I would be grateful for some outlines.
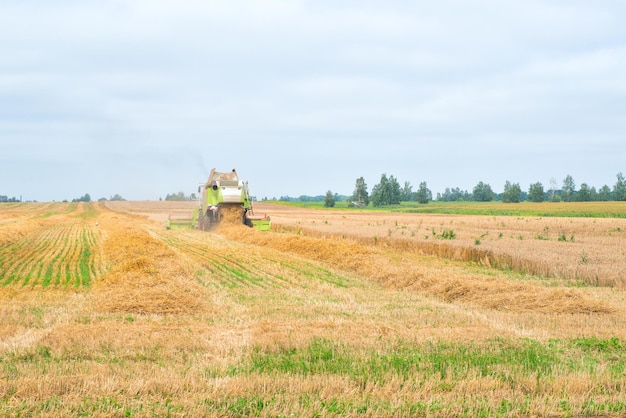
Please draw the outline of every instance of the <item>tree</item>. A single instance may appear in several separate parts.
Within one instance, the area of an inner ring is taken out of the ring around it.
[[[324,201],[325,208],[326,207],[334,207],[335,205],[336,200],[335,199],[335,195],[330,191],[331,190],[327,191]]]
[[[89,194],[87,192],[86,194],[79,198],[73,199],[72,202],[91,202],[91,198]]]
[[[356,181],[355,189],[351,200],[359,206],[368,206],[370,198],[367,189],[367,185],[363,177],[359,177]]]
[[[544,201],[545,196],[544,189],[542,183],[538,182],[537,183],[531,184],[529,188],[528,197],[528,199],[532,202],[539,203]]]
[[[389,204],[399,204],[402,199],[402,192],[400,184],[398,180],[392,175],[389,178]]]
[[[588,202],[593,200],[592,197],[592,190],[587,183],[582,183],[579,190],[577,194],[577,200],[583,202]]]
[[[413,197],[412,186],[409,181],[405,181],[404,186],[401,193],[401,200],[404,201],[411,201]]]
[[[571,175],[567,175],[563,182],[562,191],[562,196],[563,200],[567,202],[571,202],[575,200],[576,191],[575,184],[574,180]]]
[[[184,192],[181,191],[181,192],[171,194],[167,194],[165,200],[168,201],[183,201],[190,200],[185,196]]]
[[[425,204],[429,203],[432,199],[432,193],[430,189],[428,189],[427,184],[426,182],[421,182],[419,186],[418,191],[415,193],[416,201],[421,204]]]
[[[507,180],[504,187],[504,191],[502,197],[502,201],[505,203],[519,203],[521,199],[521,188],[518,182],[513,184]]]
[[[381,206],[385,205],[398,204],[400,203],[401,195],[400,185],[393,175],[388,178],[386,174],[382,174],[380,182],[372,189],[371,201],[374,206]]]
[[[388,204],[387,201],[387,191],[389,187],[389,181],[385,173],[381,175],[380,182],[374,186],[372,190],[371,201],[374,206],[380,206]]]
[[[446,188],[443,194],[439,193],[437,195],[437,200],[440,201],[448,201],[446,202],[465,200],[471,200],[471,197],[468,191],[462,191],[457,187],[452,189]]]
[[[611,200],[612,194],[610,187],[608,185],[604,185],[599,189],[596,200],[601,201],[607,201]]]
[[[624,178],[623,174],[621,172],[617,174],[617,181],[613,189],[613,199],[617,201],[622,201],[626,200],[626,181]]]
[[[473,188],[473,200],[480,202],[488,202],[493,200],[495,195],[490,185],[484,183],[481,181]]]

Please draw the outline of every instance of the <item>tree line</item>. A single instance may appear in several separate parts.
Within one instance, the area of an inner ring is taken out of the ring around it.
[[[617,180],[611,189],[607,184],[598,189],[586,183],[581,183],[578,189],[572,176],[567,174],[560,187],[555,179],[551,179],[550,186],[547,190],[541,182],[532,183],[527,191],[523,191],[519,183],[513,183],[507,179],[505,183],[503,192],[499,194],[495,193],[490,185],[481,181],[473,188],[472,192],[458,188],[446,188],[443,193],[438,193],[435,200],[444,202],[455,201],[468,201],[487,202],[497,200],[506,203],[518,203],[523,201],[538,202],[550,201],[554,202],[597,201],[626,201],[626,180],[621,172],[616,175]],[[410,182],[406,181],[401,185],[399,180],[392,175],[382,174],[379,182],[372,188],[371,195],[368,191],[368,187],[363,177],[356,179],[354,192],[349,200],[351,206],[364,207],[369,205],[380,206],[398,204],[402,201],[413,201],[423,204],[433,201],[433,195],[426,182],[421,182],[415,192]],[[336,196],[329,189],[325,198],[325,206],[330,207],[334,206]]]
[[[373,187],[371,194],[368,192],[367,185],[363,177],[356,179],[355,189],[349,201],[351,206],[358,207],[367,207],[370,203],[374,206],[380,206],[398,204],[402,201],[414,201],[425,204],[432,200],[432,192],[428,187],[426,182],[421,182],[416,192],[410,182],[406,181],[401,185],[398,179],[392,175],[389,176],[385,173],[381,175],[380,182]]]

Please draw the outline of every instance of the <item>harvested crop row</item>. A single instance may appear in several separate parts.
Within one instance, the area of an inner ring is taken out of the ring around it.
[[[231,288],[238,287],[279,288],[301,286],[311,278],[317,281],[338,281],[337,277],[316,266],[298,261],[294,258],[255,246],[246,246],[228,241],[215,234],[200,233],[196,231],[185,232],[179,231],[168,231],[152,229],[152,234],[170,246],[187,255],[200,264],[208,273],[208,280],[219,285]],[[247,227],[236,224],[235,229],[240,227],[249,232]],[[219,230],[223,230],[227,226],[221,225]]]
[[[18,213],[9,213],[5,212],[4,209],[0,213],[0,246],[10,243],[30,234],[35,231],[41,228],[43,224],[42,222],[35,219],[30,214]]]
[[[98,256],[98,252],[91,249],[97,246],[99,239],[92,226],[75,220],[55,225],[0,247],[0,260],[2,268],[0,270],[0,281],[3,285],[18,284],[33,286],[44,286],[55,285],[81,287],[89,286],[93,278],[102,273],[102,263]],[[81,268],[86,265],[92,268]],[[92,237],[87,241],[86,236]]]
[[[35,238],[43,231],[58,225],[66,224],[72,217],[82,217],[82,213],[86,210],[90,213],[98,213],[92,204],[83,203],[79,204],[75,203],[62,203],[54,202],[52,203],[28,203],[4,204],[0,205],[0,245],[9,244],[18,240],[32,236]]]
[[[193,271],[178,255],[135,224],[133,219],[122,215],[114,215],[109,213],[102,216],[101,226],[107,230],[107,237],[103,246],[103,254],[110,268],[109,272],[93,286],[97,296],[96,305],[99,310],[107,312],[118,312],[142,314],[190,313],[205,311],[206,306],[204,290],[195,282]]]
[[[606,219],[541,217],[434,215],[425,214],[357,212],[303,209],[290,207],[272,206],[269,210],[275,225],[305,232],[343,237],[364,241],[368,245],[374,241],[396,246],[410,247],[425,254],[465,261],[475,261],[498,268],[510,269],[522,273],[552,278],[570,285],[596,286],[621,288],[626,286],[626,253],[623,243],[626,236],[626,219]],[[261,202],[257,207],[266,208]]]
[[[469,275],[458,267],[429,262],[427,258],[411,252],[391,252],[373,245],[367,245],[351,240],[332,237],[320,238],[282,233],[261,233],[244,228],[220,228],[220,233],[232,240],[271,248],[325,263],[335,268],[354,272],[362,276],[375,279],[390,287],[411,289],[429,294],[450,302],[464,302],[491,309],[518,312],[571,313],[608,313],[614,310],[603,301],[594,299],[574,289],[560,288],[549,289],[533,283],[516,283],[490,276],[475,274]]]
[[[232,251],[222,252],[210,247],[204,242],[196,243],[192,243],[174,239],[171,237],[161,237],[167,244],[172,246],[191,256],[201,264],[209,273],[211,280],[218,281],[222,286],[231,287],[275,287],[277,284],[274,276],[258,268],[254,268],[254,262],[251,260],[247,263],[237,258]]]

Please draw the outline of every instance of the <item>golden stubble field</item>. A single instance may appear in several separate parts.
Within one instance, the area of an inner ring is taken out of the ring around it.
[[[213,232],[164,230],[164,221],[169,213],[184,213],[194,205],[188,202],[111,202],[86,204],[60,203],[9,204],[0,206],[0,415],[230,416],[623,416],[626,412],[623,394],[626,381],[626,309],[624,281],[626,221],[615,219],[446,216],[314,210],[259,204],[254,208],[273,217],[273,231],[260,232],[237,225],[226,225]],[[442,239],[447,231],[453,231],[455,239]]]

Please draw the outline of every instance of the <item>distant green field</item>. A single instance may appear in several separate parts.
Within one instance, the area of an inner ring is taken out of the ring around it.
[[[535,203],[526,202],[518,203],[486,202],[433,202],[426,204],[419,204],[415,202],[403,202],[399,205],[384,206],[375,208],[371,204],[366,208],[349,208],[347,202],[338,202],[333,209],[368,211],[378,211],[410,213],[450,214],[469,215],[504,216],[566,217],[620,218],[626,218],[626,202],[616,202],[561,202],[555,203],[551,202]],[[315,208],[324,209],[324,202],[271,202],[275,203],[304,208]]]

